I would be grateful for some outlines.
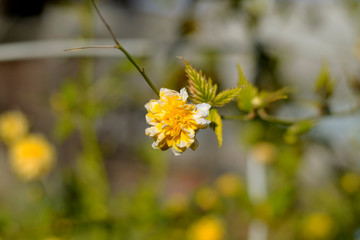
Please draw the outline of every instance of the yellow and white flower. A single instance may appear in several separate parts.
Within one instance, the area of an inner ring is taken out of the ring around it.
[[[54,153],[54,149],[52,145],[41,135],[36,134],[32,134],[18,141],[11,147],[10,152],[10,162],[13,169],[16,174],[21,178],[27,181],[38,179],[47,174],[54,164],[55,160]]]
[[[210,121],[205,119],[209,113],[210,105],[205,103],[194,105],[187,102],[188,95],[184,87],[180,92],[164,88],[160,88],[160,100],[150,100],[145,106],[148,112],[146,116],[146,121],[151,126],[144,131],[146,135],[155,139],[152,145],[153,148],[158,149],[165,150],[171,147],[174,154],[177,156],[183,153],[189,147],[194,150],[196,149],[198,144],[195,136],[198,129],[207,127],[210,123]]]

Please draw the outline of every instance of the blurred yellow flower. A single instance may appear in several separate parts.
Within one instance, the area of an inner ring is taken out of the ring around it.
[[[165,210],[168,215],[176,215],[180,214],[184,212],[188,209],[189,201],[188,197],[186,195],[179,193],[174,193],[176,194],[172,194],[167,200],[165,204]]]
[[[204,187],[200,189],[199,189],[196,194],[195,197],[195,201],[198,206],[203,210],[210,210],[214,208],[218,203],[219,201],[217,193],[214,189],[208,187]]]
[[[341,186],[346,192],[351,193],[356,193],[360,188],[360,176],[354,173],[345,173],[347,174],[343,175],[340,181],[340,184]]]
[[[313,213],[305,218],[303,233],[305,238],[308,239],[328,239],[331,235],[334,225],[333,221],[327,214],[318,212],[317,213]]]
[[[188,231],[188,238],[191,240],[220,240],[224,239],[225,231],[225,227],[223,222],[219,219],[213,216],[206,216],[201,218],[191,225]]]
[[[53,146],[42,136],[37,134],[32,134],[18,141],[11,147],[10,152],[10,161],[13,169],[16,174],[23,179],[27,181],[40,178],[47,173],[52,167],[55,161],[54,150]]]
[[[177,156],[183,153],[189,147],[195,150],[198,144],[195,135],[199,128],[206,128],[209,124],[211,122],[205,119],[209,113],[210,105],[205,103],[195,105],[187,103],[188,95],[184,87],[180,92],[164,88],[160,88],[160,100],[152,100],[144,106],[148,112],[146,116],[146,122],[152,126],[145,130],[145,134],[151,137],[155,140],[151,146],[156,149],[166,150],[171,147],[174,154]]]
[[[236,175],[234,174],[228,173],[222,175],[217,178],[215,183],[216,187],[221,195],[227,197],[233,197],[239,194],[243,189],[243,183],[240,178]]]
[[[261,163],[265,163],[264,164],[272,162],[276,158],[277,152],[277,150],[274,144],[267,142],[259,142],[252,147],[251,153],[254,159],[255,160]]]
[[[1,115],[0,116],[0,138],[7,144],[12,144],[26,135],[28,131],[29,127],[28,121],[27,120],[23,113],[19,111],[13,110],[15,111],[10,111],[6,112]]]

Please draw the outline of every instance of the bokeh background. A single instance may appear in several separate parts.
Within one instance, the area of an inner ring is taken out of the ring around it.
[[[0,0],[0,117],[11,111],[21,112],[29,124],[29,134],[41,134],[53,148],[54,165],[32,181],[21,177],[12,163],[13,146],[3,139],[0,151],[0,239],[115,239],[138,240],[182,239],[197,240],[334,239],[341,240],[360,239],[359,93],[360,87],[360,2],[355,0],[102,0],[97,3],[119,41],[145,69],[156,86],[179,90],[186,85],[184,63],[177,56],[185,57],[196,69],[201,70],[223,89],[236,86],[238,80],[237,63],[241,66],[249,81],[260,89],[272,91],[288,85],[292,90],[289,99],[273,105],[269,112],[283,118],[293,120],[317,116],[322,101],[313,89],[316,80],[324,67],[334,83],[333,95],[326,102],[327,114],[318,118],[317,124],[303,136],[290,136],[286,126],[260,120],[248,121],[223,120],[223,146],[219,149],[215,133],[209,129],[200,131],[197,135],[200,145],[196,151],[189,150],[177,158],[170,151],[162,152],[151,148],[152,140],[143,133],[146,126],[144,104],[157,97],[121,52],[114,49],[92,49],[65,53],[64,49],[92,45],[112,45],[111,36],[88,0]],[[221,114],[238,115],[242,113],[234,102],[219,110]],[[11,127],[1,128],[0,135],[12,134]]]

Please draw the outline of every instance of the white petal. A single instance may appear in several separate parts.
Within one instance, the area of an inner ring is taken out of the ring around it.
[[[144,105],[144,106],[148,112],[154,112],[156,107],[157,106],[159,105],[159,101],[157,100],[150,100],[149,102]]]
[[[195,113],[193,116],[193,117],[197,124],[205,126],[209,124],[210,124],[211,121],[205,119],[208,115],[209,114],[209,110],[211,107],[210,105],[205,103],[200,103],[202,104],[197,104],[195,107]]]
[[[152,120],[154,120],[154,119],[149,117],[147,114],[145,117],[146,118],[146,122],[150,125],[154,125],[158,123],[157,122]]]
[[[150,102],[147,103],[143,106],[145,107],[147,111],[151,111]]]
[[[187,148],[193,144],[195,140],[195,138],[191,138],[191,140],[190,138],[187,144],[186,147]]]
[[[156,128],[158,127],[150,127],[145,129],[145,134],[148,136],[153,137],[157,134],[161,132]]]
[[[162,132],[157,136],[156,141],[153,142],[152,147],[156,149],[159,149],[159,143],[161,143],[164,139],[166,137],[164,133]]]
[[[180,94],[176,91],[165,88],[161,88],[160,91],[160,97],[164,97],[178,95]]]
[[[186,132],[187,133],[189,138],[193,139],[195,136],[195,132],[192,128],[188,128],[188,129],[183,128],[182,130]]]
[[[161,132],[158,136],[157,138],[157,142],[159,143],[163,140],[165,140],[163,139],[167,136],[163,133],[165,132]]]
[[[158,142],[154,142],[153,141],[152,146],[154,149],[159,149],[158,144]]]
[[[205,126],[210,124],[212,122],[208,120],[204,119],[206,118],[199,117],[201,118],[195,118],[195,120],[198,125],[202,125]]]
[[[182,148],[184,148],[187,144],[188,143],[184,141],[180,141],[180,142],[178,145],[177,143],[177,147]]]
[[[180,156],[183,152],[177,150],[176,148],[172,147],[172,151],[175,156]]]
[[[203,117],[207,117],[209,113],[209,110],[211,107],[209,104],[205,103],[200,103],[202,104],[197,104],[195,107],[196,116],[197,115]]]
[[[184,103],[185,101],[186,103],[188,96],[188,94],[185,87],[180,90],[180,95]]]

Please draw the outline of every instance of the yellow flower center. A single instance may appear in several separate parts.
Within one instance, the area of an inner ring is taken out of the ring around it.
[[[163,109],[165,114],[163,118],[164,119],[159,119],[163,124],[165,131],[169,131],[168,135],[175,136],[179,134],[183,129],[187,129],[189,128],[193,129],[197,129],[196,124],[196,123],[193,119],[192,120],[194,112],[193,114],[194,107],[193,105],[185,104],[181,101],[177,100],[174,100],[168,104],[164,104]]]

